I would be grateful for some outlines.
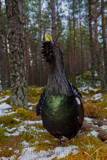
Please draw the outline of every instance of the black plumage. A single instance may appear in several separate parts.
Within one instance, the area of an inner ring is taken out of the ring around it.
[[[81,99],[82,97],[77,88],[69,83],[64,70],[63,60],[62,53],[55,44],[49,41],[48,42],[44,42],[43,45],[42,53],[49,64],[49,72],[47,84],[46,89],[41,96],[39,103],[37,107],[37,115],[41,114],[41,115],[43,122],[44,127],[54,136],[57,138],[61,139],[63,136],[69,139],[75,136],[81,127],[83,122],[84,116],[84,111]]]

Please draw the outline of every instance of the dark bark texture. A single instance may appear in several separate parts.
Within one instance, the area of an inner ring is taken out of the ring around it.
[[[73,48],[72,61],[72,83],[75,87],[76,83],[76,74],[75,61],[75,19],[74,10],[75,12],[74,4],[74,0],[73,1],[73,34],[74,32],[73,39]]]
[[[104,0],[101,0],[101,8],[102,22],[102,33],[103,43],[103,47],[104,59],[105,73],[106,85],[107,83],[107,54],[106,45],[106,41],[105,28],[105,20],[104,7]]]
[[[41,28],[42,30],[41,21],[41,0],[39,0],[39,38],[38,36],[39,40],[39,74],[40,78],[39,85],[42,86],[43,84],[43,66],[42,62],[41,49],[41,35],[42,31]]]
[[[55,32],[55,5],[54,7],[55,3],[54,5],[55,1],[53,0],[51,0],[51,4],[52,16],[52,35],[53,41],[56,41]]]
[[[80,48],[81,56],[81,78],[83,78],[84,74],[83,76],[84,72],[84,59],[82,45],[82,33],[81,20],[81,16],[80,19],[80,37],[81,49]]]
[[[22,9],[22,5],[23,1],[21,0],[5,0],[6,6],[7,19],[8,27],[8,36],[10,53],[9,54],[10,66],[10,70],[11,88],[11,105],[14,105],[22,107],[27,109],[28,100],[27,89],[27,85],[25,67],[25,55],[23,43],[23,32]]]
[[[1,78],[0,76],[2,88],[4,91],[6,88],[6,83],[5,70],[5,66],[4,63],[5,65],[4,60],[2,49],[2,33],[1,28],[2,20],[1,7],[1,0],[0,1],[0,72]]]
[[[95,37],[95,50],[97,61],[98,73],[100,80],[101,84],[102,92],[105,93],[107,92],[105,79],[103,70],[103,66],[101,62],[101,59],[99,47],[98,37],[97,22],[97,0],[94,0],[94,23]]]
[[[92,1],[90,0],[88,0],[89,6],[89,26],[90,40],[90,48],[91,62],[91,86],[94,87],[95,87],[95,75],[94,77],[95,70],[94,72],[95,65],[95,61],[93,48],[93,44],[92,31],[92,12],[91,14],[92,10],[91,12]]]

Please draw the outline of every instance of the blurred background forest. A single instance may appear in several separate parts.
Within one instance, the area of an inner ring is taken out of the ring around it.
[[[72,82],[75,86],[76,82],[75,75],[81,73],[82,79],[84,76],[84,71],[91,68],[91,83],[94,88],[95,84],[95,66],[97,66],[98,71],[98,75],[101,77],[99,81],[102,81],[102,88],[105,88],[104,84],[107,83],[107,42],[106,44],[107,38],[107,0],[72,0],[33,0],[29,1],[23,0],[23,25],[24,47],[26,58],[26,65],[25,63],[26,69],[27,79],[28,85],[37,85],[41,86],[46,85],[48,73],[48,67],[41,54],[41,48],[45,33],[47,33],[59,44],[61,49],[64,54],[63,55],[65,70],[67,77],[72,78]],[[2,87],[4,89],[10,87],[10,75],[9,69],[10,71],[9,62],[9,45],[7,27],[7,23],[6,8],[5,1],[0,0],[0,75]]]

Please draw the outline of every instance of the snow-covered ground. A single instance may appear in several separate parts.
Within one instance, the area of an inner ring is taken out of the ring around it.
[[[57,159],[64,158],[70,154],[71,153],[74,155],[79,153],[80,152],[78,148],[78,146],[72,145],[70,145],[66,147],[56,147],[53,149],[48,149],[47,151],[43,150],[40,150],[40,152],[35,151],[35,147],[33,145],[41,143],[35,138],[35,142],[34,143],[32,146],[30,142],[23,141],[22,144],[22,148],[21,153],[18,157],[18,160],[51,160],[56,157]],[[6,137],[17,136],[24,132],[28,133],[28,132],[33,135],[33,132],[39,133],[39,135],[42,133],[47,133],[47,130],[38,128],[36,128],[36,125],[41,125],[42,127],[42,121],[40,120],[33,120],[35,121],[27,120],[20,120],[20,118],[14,117],[13,119],[18,122],[20,122],[18,125],[12,128],[7,127],[7,125],[5,128],[4,124],[0,124],[0,127],[2,127],[7,131],[4,133]],[[0,105],[0,117],[4,117],[4,116],[13,114],[17,114],[17,111],[14,111],[12,107],[12,106],[3,102],[9,98],[9,96],[5,96],[5,98],[1,98],[0,100],[1,104]],[[1,157],[0,156],[1,160],[14,160],[19,153],[20,151],[17,149],[16,149],[11,157]],[[98,93],[93,96],[90,98],[95,100],[103,98],[101,93]],[[78,90],[88,93],[89,91],[90,90],[94,90],[93,88],[82,87]],[[93,130],[88,133],[88,136],[92,135],[92,136],[96,137],[98,136],[98,132],[97,132],[94,130]],[[92,123],[90,124],[94,125],[91,118],[85,117],[84,120],[88,123]],[[29,102],[28,104],[30,109],[32,110],[32,106],[37,104],[38,103],[33,103],[35,104]],[[101,128],[102,129],[104,129],[107,133],[107,126],[105,125],[101,126]],[[47,142],[48,144],[52,143],[50,141],[45,139],[43,143],[44,143],[44,146]],[[10,151],[14,148],[10,147],[9,149]],[[95,88],[95,92],[97,91]],[[2,149],[1,147],[0,150]]]

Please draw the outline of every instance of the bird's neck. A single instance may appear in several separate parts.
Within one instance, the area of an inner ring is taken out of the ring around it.
[[[62,94],[70,96],[74,94],[73,93],[69,82],[67,79],[64,69],[63,62],[62,64],[58,63],[59,64],[54,64],[50,65],[50,69],[49,72],[47,85],[46,90],[46,96],[49,95],[58,95]]]

